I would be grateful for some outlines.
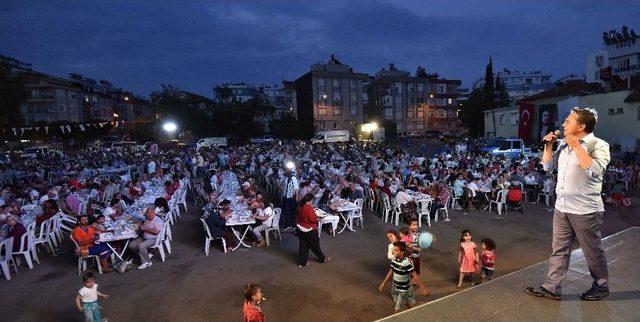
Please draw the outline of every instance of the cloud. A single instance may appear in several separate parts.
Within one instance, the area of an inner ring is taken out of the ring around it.
[[[77,72],[93,78],[110,80],[117,85],[146,95],[163,83],[170,83],[184,89],[211,96],[211,87],[222,82],[275,83],[283,79],[294,79],[306,72],[313,63],[324,61],[333,53],[358,72],[374,73],[392,61],[399,67],[414,72],[418,64],[449,78],[462,79],[466,87],[483,74],[488,56],[494,57],[494,66],[514,69],[551,71],[556,78],[568,73],[583,73],[587,54],[601,48],[600,32],[626,24],[640,29],[636,17],[640,16],[640,6],[633,2],[606,3],[593,1],[529,1],[438,1],[276,1],[272,2],[230,1],[164,2],[133,1],[99,2],[3,1],[0,5],[0,53],[33,63],[36,69],[63,76],[70,72]]]

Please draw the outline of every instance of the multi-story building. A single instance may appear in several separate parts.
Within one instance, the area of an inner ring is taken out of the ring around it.
[[[362,85],[370,79],[367,74],[353,72],[351,67],[340,62],[332,55],[329,62],[311,65],[311,70],[300,77],[295,82],[295,87],[298,119],[306,125],[317,130],[330,129],[346,129],[355,134],[356,125],[363,122],[365,100],[363,100],[364,89]]]
[[[499,77],[501,81],[503,81],[510,98],[517,100],[545,91],[553,87],[554,85],[551,81],[552,74],[540,71],[524,72],[505,68],[494,76],[494,78]],[[473,83],[473,88],[482,88],[485,83],[485,78],[483,77]]]
[[[98,82],[92,79],[84,77],[79,74],[70,73],[69,77],[74,86],[80,89],[82,96],[82,101],[84,112],[84,119],[88,121],[110,121],[114,120],[114,98],[108,93],[110,93],[116,90],[109,82],[102,80]]]
[[[82,110],[82,94],[78,88],[74,86],[73,82],[65,79],[34,71],[25,71],[20,73],[20,77],[23,79],[26,89],[29,93],[28,99],[21,107],[21,111],[26,125],[32,125],[41,122],[48,123],[64,121],[65,122],[84,122]]]
[[[274,108],[274,112],[273,119],[280,119],[284,113],[289,113],[295,116],[296,110],[295,83],[290,81],[283,80],[281,85],[276,84],[272,86],[259,86],[258,91]]]
[[[252,86],[248,85],[244,83],[233,83],[231,84],[226,84],[218,85],[213,88],[213,94],[215,98],[219,101],[229,102],[231,101],[246,102],[253,98],[257,97],[259,94],[258,89]]]
[[[603,49],[588,56],[587,65],[587,82],[593,82],[598,81],[605,77],[618,76],[624,80],[628,79],[631,76],[640,74],[640,35],[637,35],[633,29],[623,26],[619,32],[615,29],[603,33]]]
[[[394,64],[390,64],[389,69],[383,69],[377,72],[369,86],[369,109],[368,117],[372,120],[379,120],[384,124],[386,132],[395,130],[398,134],[424,131],[433,129],[442,130],[457,129],[460,125],[459,118],[458,90],[461,80],[450,80],[441,78],[436,74],[427,74],[424,70],[415,76],[411,76],[409,72],[397,69]]]

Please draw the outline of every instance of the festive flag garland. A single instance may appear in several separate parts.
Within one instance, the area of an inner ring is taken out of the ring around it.
[[[75,131],[85,132],[91,127],[96,128],[103,128],[107,125],[111,125],[113,127],[117,127],[120,125],[124,125],[125,121],[120,120],[118,121],[98,122],[79,124],[68,124],[59,126],[60,132],[62,134],[70,134]],[[42,127],[26,127],[12,128],[10,129],[14,137],[23,137],[27,132],[27,134],[34,131],[40,133],[40,129],[43,128],[47,136],[52,128],[53,127],[47,126]],[[3,135],[9,130],[7,129],[0,129]]]

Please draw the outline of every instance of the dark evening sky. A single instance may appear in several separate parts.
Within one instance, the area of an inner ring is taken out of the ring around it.
[[[276,83],[283,79],[293,80],[309,70],[311,64],[327,60],[332,53],[357,71],[371,74],[393,62],[400,68],[414,72],[418,64],[447,78],[462,79],[465,88],[483,74],[489,55],[494,57],[494,69],[541,70],[553,73],[553,79],[572,73],[585,74],[586,56],[602,47],[601,32],[626,25],[640,32],[640,1],[309,1],[4,1],[0,1],[0,54],[33,63],[34,69],[62,76],[73,71],[92,78],[110,80],[117,86],[145,95],[163,84],[173,84],[182,89],[210,96],[212,85],[227,82],[244,82],[256,85]]]

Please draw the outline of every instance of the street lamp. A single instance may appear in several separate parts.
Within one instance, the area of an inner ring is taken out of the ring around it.
[[[164,131],[169,132],[167,133],[172,133],[176,131],[177,129],[177,125],[173,122],[165,122],[162,127]]]

